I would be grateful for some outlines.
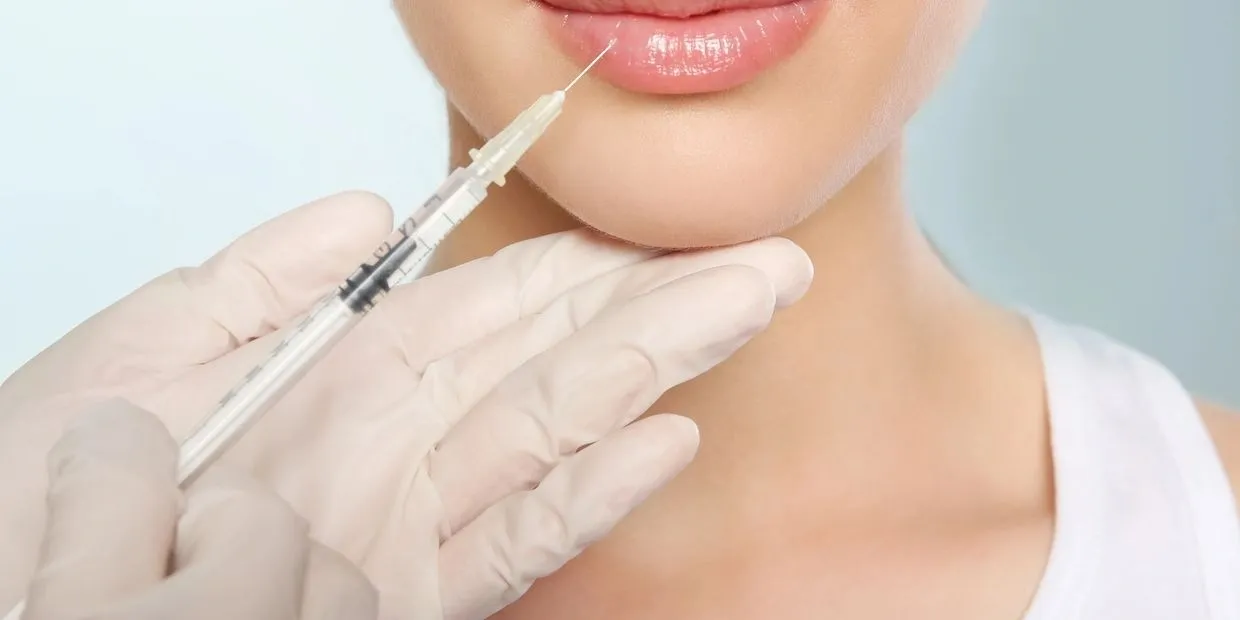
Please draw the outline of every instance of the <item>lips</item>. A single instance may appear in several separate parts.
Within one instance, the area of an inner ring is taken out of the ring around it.
[[[543,0],[550,6],[568,11],[599,14],[629,14],[684,19],[729,10],[769,8],[791,3],[791,0],[685,0],[681,1],[657,0]]]
[[[624,89],[653,94],[699,94],[733,89],[747,83],[799,50],[829,0],[541,0],[538,4],[547,15],[546,25],[568,54],[580,63],[588,62],[614,41],[614,47],[595,68],[595,74]]]

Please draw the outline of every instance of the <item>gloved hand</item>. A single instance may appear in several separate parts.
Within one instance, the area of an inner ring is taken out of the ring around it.
[[[696,428],[684,418],[663,415],[636,421],[665,391],[717,365],[768,324],[774,308],[794,302],[808,287],[812,270],[806,254],[786,240],[772,239],[726,249],[666,255],[620,245],[581,230],[527,241],[395,291],[228,454],[222,462],[249,473],[287,500],[310,524],[310,535],[360,566],[380,591],[382,616],[474,620],[492,614],[610,530],[619,519],[688,463],[697,448]],[[43,527],[44,456],[74,412],[102,399],[121,396],[159,415],[179,440],[276,343],[282,329],[341,281],[391,231],[391,212],[384,202],[365,194],[346,194],[306,206],[251,232],[202,266],[164,275],[86,322],[22,369],[0,388],[0,497],[5,497],[0,537],[0,602],[16,600],[34,566],[38,536]]]
[[[119,620],[222,620],[322,619],[361,620],[377,617],[377,594],[360,571],[341,556],[310,540],[304,523],[284,501],[247,478],[209,472],[183,498],[176,483],[177,447],[158,418],[123,401],[112,401],[85,415],[53,448],[49,459],[50,483],[47,499],[47,528],[23,619],[104,618]]]

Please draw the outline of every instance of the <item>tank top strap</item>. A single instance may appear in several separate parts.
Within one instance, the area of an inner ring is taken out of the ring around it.
[[[1169,371],[1155,361],[1092,330],[1068,326],[1028,312],[1042,349],[1050,422],[1056,493],[1056,531],[1046,574],[1026,618],[1030,620],[1121,618],[1128,620],[1240,620],[1240,522],[1228,478],[1191,395]]]

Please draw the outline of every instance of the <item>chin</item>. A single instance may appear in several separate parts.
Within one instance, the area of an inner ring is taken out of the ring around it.
[[[739,114],[724,107],[706,110],[669,107],[653,111],[639,106],[628,114],[646,116],[642,121],[607,118],[604,112],[583,111],[581,116],[562,119],[566,123],[544,148],[535,152],[520,166],[523,176],[583,224],[613,238],[641,246],[669,249],[702,248],[737,244],[780,233],[803,219],[828,200],[840,182],[824,183],[824,178],[848,176],[823,174],[824,170],[850,169],[851,147],[832,147],[823,139],[811,153],[799,150],[795,128],[773,124],[764,114]],[[855,138],[840,134],[838,141],[850,145]]]

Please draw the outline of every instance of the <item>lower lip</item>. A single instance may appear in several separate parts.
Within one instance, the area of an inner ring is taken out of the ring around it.
[[[749,82],[768,69],[795,53],[807,39],[817,18],[825,8],[826,0],[798,0],[774,7],[728,10],[690,18],[669,18],[643,15],[590,13],[564,10],[539,2],[546,14],[548,26],[561,44],[574,59],[583,64],[592,60],[614,40],[615,45],[591,71],[622,89],[643,93],[675,95],[712,93],[732,89]]]

